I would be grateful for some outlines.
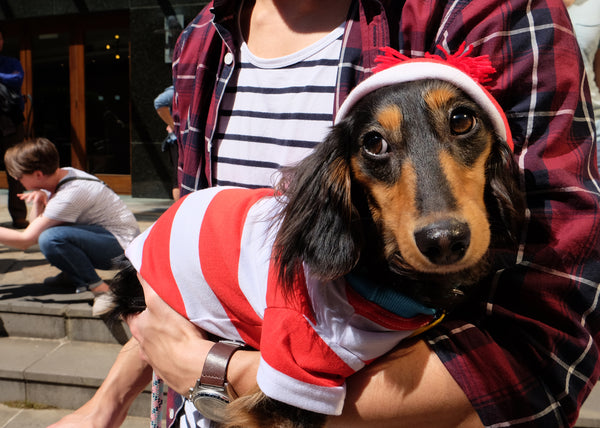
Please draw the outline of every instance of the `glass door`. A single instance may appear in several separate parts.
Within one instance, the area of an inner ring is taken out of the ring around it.
[[[32,67],[31,71],[32,81],[33,130],[35,136],[47,138],[57,146],[60,156],[61,166],[71,166],[71,154],[70,87],[69,50],[69,34],[65,32],[61,33],[53,32],[34,36],[32,44]]]
[[[131,193],[130,157],[129,34],[129,16],[127,12],[111,12],[104,14],[96,14],[35,19],[14,23],[6,35],[11,37],[7,46],[14,56],[20,56],[25,72],[23,92],[31,96],[31,102],[26,105],[31,108],[32,134],[36,137],[46,137],[56,144],[61,158],[61,166],[71,166],[95,174],[118,193]],[[0,186],[5,187],[5,174],[0,170]]]
[[[127,29],[99,29],[85,32],[85,73],[86,135],[87,159],[88,172],[96,174],[130,174],[129,91],[129,38]]]

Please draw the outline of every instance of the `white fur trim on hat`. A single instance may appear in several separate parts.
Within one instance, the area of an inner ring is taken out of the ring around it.
[[[380,88],[401,83],[429,79],[439,79],[455,85],[471,97],[488,115],[499,137],[503,139],[514,149],[512,138],[506,117],[498,103],[486,89],[467,74],[457,68],[437,59],[424,58],[406,60],[376,73],[369,77],[354,88],[343,103],[336,115],[335,124],[339,123],[349,112],[356,103],[366,95]]]

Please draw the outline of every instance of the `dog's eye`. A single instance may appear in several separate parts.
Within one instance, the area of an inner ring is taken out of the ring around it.
[[[363,147],[365,151],[372,155],[379,156],[386,154],[388,151],[388,144],[382,136],[377,132],[373,131],[364,135],[363,140]]]
[[[465,134],[472,130],[476,123],[476,118],[472,111],[465,108],[460,108],[451,112],[450,117],[449,123],[452,134],[456,135],[460,135]]]

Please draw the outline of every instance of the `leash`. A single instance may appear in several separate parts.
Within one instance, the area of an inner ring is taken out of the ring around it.
[[[152,384],[151,393],[151,428],[161,428],[162,418],[163,391],[164,387],[164,382],[153,372]]]

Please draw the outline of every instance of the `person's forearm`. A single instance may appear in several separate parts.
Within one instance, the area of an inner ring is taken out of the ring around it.
[[[227,378],[228,382],[233,388],[237,395],[240,396],[252,393],[257,386],[256,377],[260,360],[260,353],[257,351],[237,351],[232,356],[227,371]]]
[[[35,244],[38,240],[33,238],[24,232],[25,231],[11,229],[3,227],[0,227],[0,244],[22,250],[24,250]]]
[[[402,347],[379,359],[354,375],[347,380],[347,395],[342,415],[338,417],[330,417],[327,426],[333,428],[370,427],[375,425],[379,428],[397,427],[401,420],[403,425],[413,428],[427,427],[445,428],[474,428],[483,426],[479,418],[464,393],[459,387],[436,355],[420,340],[408,346]]]
[[[330,418],[330,427],[369,427],[375,424],[380,428],[397,425],[400,420],[412,427],[461,428],[482,427],[481,422],[465,395],[436,355],[421,340],[399,348],[371,364],[348,379],[348,392],[342,417]],[[201,374],[204,361],[213,343],[204,339],[201,331],[167,305],[145,281],[140,277],[148,308],[140,314],[127,319],[134,338],[139,338],[145,357],[170,387],[182,394],[186,394]],[[256,385],[256,377],[260,356],[259,352],[239,351],[234,353],[228,367],[227,378],[238,395],[249,394]]]
[[[114,403],[115,407],[127,410],[138,395],[141,393],[151,380],[152,376],[152,368],[144,361],[140,357],[138,343],[132,338],[124,345],[112,367],[97,393],[105,403],[110,402]]]
[[[65,417],[48,428],[86,428],[90,427],[115,428],[121,426],[133,401],[143,390],[150,381],[152,376],[152,368],[140,358],[139,349],[135,339],[131,339],[122,349],[104,381],[91,399],[73,413]]]
[[[24,250],[37,243],[40,235],[44,230],[57,225],[62,224],[62,222],[47,218],[42,215],[32,219],[26,229],[22,230],[16,230],[0,227],[0,244]]]
[[[169,107],[160,107],[156,110],[159,116],[171,129],[174,127],[174,123],[171,114]]]
[[[379,359],[354,375],[347,380],[347,395],[342,416],[328,418],[327,426],[333,428],[371,427],[375,425],[379,428],[397,427],[400,421],[412,428],[445,428],[477,428],[482,427],[481,421],[465,395],[445,368],[440,360],[421,340],[406,347],[402,347]],[[238,395],[250,394],[256,386],[256,377],[260,356],[258,352],[239,351],[234,353],[228,367],[227,379]]]

